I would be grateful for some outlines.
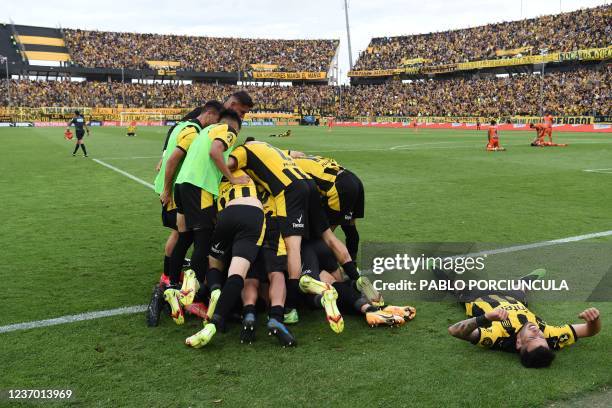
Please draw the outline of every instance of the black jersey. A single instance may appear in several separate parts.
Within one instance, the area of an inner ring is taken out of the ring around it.
[[[70,121],[70,125],[74,125],[76,130],[76,131],[83,132],[85,124],[86,124],[83,115],[77,115]]]

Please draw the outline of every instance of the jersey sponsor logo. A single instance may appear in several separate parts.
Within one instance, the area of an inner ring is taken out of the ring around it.
[[[488,337],[487,337],[482,340],[482,345],[486,347],[490,347],[493,343],[492,339]]]
[[[302,223],[303,214],[301,214],[300,217],[297,218],[297,223],[294,222],[292,225],[293,225],[293,228],[304,228],[304,223]]]
[[[344,219],[347,220],[351,220],[353,217],[353,212],[348,212],[350,213],[345,214]]]

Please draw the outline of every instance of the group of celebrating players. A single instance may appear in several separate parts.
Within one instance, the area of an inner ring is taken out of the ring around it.
[[[286,325],[299,323],[299,308],[323,309],[330,328],[337,334],[344,330],[343,313],[362,314],[370,326],[400,326],[416,317],[415,307],[387,305],[368,279],[360,274],[355,264],[359,241],[355,220],[364,216],[364,188],[358,177],[332,159],[277,148],[249,137],[241,144],[237,144],[243,117],[254,106],[250,96],[243,91],[232,94],[225,102],[210,101],[195,109],[169,130],[155,182],[155,191],[161,195],[163,225],[172,230],[166,243],[164,270],[147,310],[147,323],[156,327],[166,303],[174,323],[183,325],[186,313],[203,318],[203,328],[184,340],[189,347],[200,348],[209,343],[218,331],[224,332],[233,316],[241,321],[240,342],[254,342],[258,310],[268,310],[267,329],[285,347],[297,346],[297,341]],[[553,351],[573,344],[581,337],[593,336],[601,330],[599,311],[594,308],[585,309],[579,316],[586,323],[550,326],[529,310],[524,292],[454,292],[469,318],[449,326],[449,334],[485,348],[518,353],[525,367],[548,367],[555,357]],[[338,225],[344,231],[346,246],[333,232]],[[453,280],[458,276],[437,270],[440,279]],[[541,279],[543,271],[535,271],[521,279]],[[193,244],[192,260],[184,258]]]
[[[156,191],[161,195],[163,225],[172,229],[165,248],[164,272],[153,294],[147,313],[148,325],[157,326],[164,302],[169,305],[174,323],[183,324],[185,312],[204,318],[204,328],[185,340],[187,345],[198,348],[209,343],[218,330],[223,332],[232,316],[241,315],[241,342],[251,343],[255,340],[256,316],[262,305],[268,310],[267,330],[285,346],[294,346],[298,343],[286,325],[298,323],[298,309],[305,307],[324,310],[328,324],[334,332],[341,333],[344,328],[343,312],[363,314],[369,325],[401,326],[415,317],[414,307],[385,305],[382,298],[367,278],[360,275],[355,262],[360,240],[355,220],[364,216],[364,188],[358,177],[332,159],[277,148],[267,143],[247,138],[243,144],[236,144],[243,117],[254,105],[249,95],[243,91],[233,94],[224,102],[210,101],[191,112],[169,131],[155,182]],[[346,235],[346,245],[332,232],[338,225]],[[190,266],[185,269],[185,256],[193,244]]]

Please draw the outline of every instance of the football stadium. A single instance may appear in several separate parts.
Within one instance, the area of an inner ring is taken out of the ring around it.
[[[415,2],[275,2],[204,5],[188,1],[185,7],[135,3],[53,4],[33,0],[27,4],[10,3],[0,14],[0,136],[4,209],[0,230],[0,277],[6,286],[0,299],[0,406],[159,407],[346,407],[583,407],[609,407],[612,391],[612,241],[612,4],[605,1]]]

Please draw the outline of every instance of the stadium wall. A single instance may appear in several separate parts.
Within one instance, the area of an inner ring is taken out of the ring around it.
[[[602,124],[577,124],[553,125],[554,131],[567,132],[585,132],[608,133],[612,133],[612,124],[600,123]],[[345,127],[366,127],[389,128],[407,128],[405,129],[415,128],[413,124],[409,122],[335,122],[334,126]],[[442,129],[465,130],[475,130],[477,126],[475,123],[417,123],[416,128],[425,129]],[[501,124],[497,126],[500,131],[527,131],[531,130],[527,124]],[[489,129],[489,124],[482,124],[480,129]]]

